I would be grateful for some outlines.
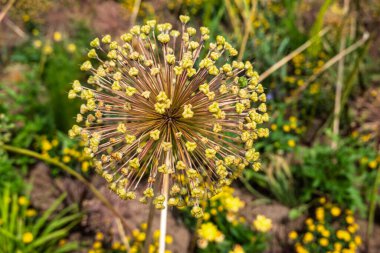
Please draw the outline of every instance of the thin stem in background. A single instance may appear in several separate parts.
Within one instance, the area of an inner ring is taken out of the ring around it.
[[[289,54],[281,59],[260,75],[259,81],[261,82],[274,72],[276,71],[288,62],[301,53],[309,47],[319,39],[319,38],[324,36],[330,29],[331,28],[327,27],[323,29],[322,29],[316,36],[310,39],[303,44],[295,50],[293,51]]]
[[[229,17],[232,24],[233,30],[234,30],[234,34],[239,41],[241,39],[240,26],[241,28],[238,16],[235,10],[232,5],[231,1],[229,0],[225,0],[226,9]]]
[[[118,231],[121,238],[120,238],[126,249],[126,252],[129,252],[130,248],[130,246],[127,238],[122,224],[120,219],[118,218],[117,217],[116,222]]]
[[[334,111],[333,128],[333,132],[334,136],[338,136],[339,134],[340,116],[343,85],[343,80],[345,56],[344,56],[339,59],[338,66],[337,78],[335,94]],[[344,17],[342,21],[342,28],[340,41],[339,52],[340,53],[344,50],[346,43],[346,37],[345,32],[344,30],[347,17],[347,14],[349,10],[349,0],[345,0],[344,3]],[[337,142],[336,138],[332,138],[331,148],[336,149],[338,145]]]
[[[62,163],[57,160],[44,156],[36,152],[26,149],[16,147],[8,145],[0,145],[0,149],[3,149],[7,151],[36,158],[45,162],[56,166],[74,177],[86,185],[97,198],[112,212],[115,216],[119,218],[125,228],[129,231],[131,231],[130,227],[128,226],[123,217],[112,205],[102,194],[102,193],[97,190],[96,187],[80,174],[66,165]]]
[[[5,25],[9,27],[13,32],[21,38],[23,39],[29,36],[18,26],[12,21],[9,18],[4,21]]]
[[[244,20],[244,24],[245,24],[243,40],[242,39],[241,45],[239,50],[238,61],[241,61],[243,58],[246,48],[247,43],[250,35],[252,31],[252,26],[253,20],[257,11],[257,0],[252,0],[251,7],[251,9],[248,15],[245,16]]]
[[[368,32],[365,32],[360,40],[348,47],[343,50],[332,58],[321,67],[318,72],[311,76],[305,83],[305,84],[296,90],[295,91],[292,96],[285,101],[286,103],[290,103],[291,102],[295,99],[299,98],[300,93],[307,88],[309,84],[316,80],[321,74],[332,66],[336,63],[342,58],[356,50],[358,48],[365,44],[370,37]]]
[[[134,26],[136,21],[139,10],[140,10],[141,0],[135,0],[134,3],[133,9],[130,20],[130,25],[131,27]]]
[[[17,0],[10,0],[5,6],[3,10],[0,13],[0,24],[8,12],[15,2]]]

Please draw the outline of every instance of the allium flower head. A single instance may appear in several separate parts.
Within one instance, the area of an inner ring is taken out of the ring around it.
[[[257,171],[260,167],[259,154],[253,147],[258,138],[268,136],[269,130],[258,126],[268,120],[263,86],[258,83],[258,75],[250,62],[230,61],[238,52],[221,36],[217,36],[215,41],[205,44],[209,39],[209,30],[202,26],[199,31],[186,25],[190,17],[180,16],[181,24],[180,31],[174,30],[170,23],[156,24],[156,21],[148,21],[145,25],[132,27],[129,32],[122,35],[119,40],[114,40],[108,35],[93,40],[88,55],[89,59],[80,68],[91,73],[86,87],[75,80],[69,94],[69,98],[79,97],[86,101],[81,107],[76,119],[82,126],[74,125],[68,134],[72,137],[79,136],[86,144],[85,152],[94,157],[97,172],[105,178],[111,189],[124,199],[138,199],[145,204],[150,198],[158,209],[164,208],[165,194],[165,177],[169,187],[167,200],[169,205],[180,207],[187,205],[193,206],[192,214],[199,217],[202,212],[199,203],[201,199],[208,198],[219,192],[223,186],[231,184],[232,180],[240,175],[244,168],[250,167]],[[144,181],[144,192],[139,197],[136,191],[139,184]]]

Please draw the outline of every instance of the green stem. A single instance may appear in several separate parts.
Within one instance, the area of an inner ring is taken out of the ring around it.
[[[123,225],[127,230],[131,231],[130,227],[126,223],[123,216],[119,213],[107,199],[103,196],[101,192],[97,190],[95,186],[92,184],[84,177],[82,175],[71,168],[55,159],[48,157],[42,155],[36,152],[26,149],[16,147],[8,145],[4,145],[0,144],[0,149],[3,149],[7,151],[36,158],[45,162],[56,166],[69,174],[73,176],[78,180],[87,186],[94,195],[109,209],[113,214],[119,218]]]
[[[380,185],[380,164],[377,169],[375,182],[374,182],[372,190],[370,197],[369,213],[367,230],[366,233],[366,244],[367,250],[369,247],[369,240],[372,235],[373,231],[374,222],[376,206],[377,194],[378,188]]]

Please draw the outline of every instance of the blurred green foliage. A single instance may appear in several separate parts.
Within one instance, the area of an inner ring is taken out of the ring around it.
[[[28,196],[21,196],[14,192],[7,186],[0,191],[0,222],[0,251],[5,253],[22,252],[38,252],[55,253],[72,252],[80,247],[77,241],[69,242],[62,245],[58,246],[60,240],[65,239],[69,234],[70,229],[74,227],[80,220],[81,214],[74,205],[59,211],[58,209],[65,197],[64,195],[60,197],[39,217],[36,211],[29,206],[29,200]]]

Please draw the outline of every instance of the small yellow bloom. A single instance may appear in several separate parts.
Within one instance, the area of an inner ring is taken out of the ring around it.
[[[378,164],[376,160],[373,160],[369,162],[368,165],[369,168],[373,169],[377,168],[377,167]]]
[[[288,236],[289,238],[289,239],[293,240],[297,239],[298,235],[296,231],[291,231]]]
[[[48,44],[44,46],[43,49],[43,53],[47,55],[49,55],[53,52],[53,48],[49,45]]]
[[[182,23],[185,24],[189,22],[190,18],[189,16],[182,15],[181,14],[179,18]]]
[[[226,210],[233,213],[237,213],[239,210],[245,206],[245,202],[243,202],[240,198],[236,197],[234,197],[231,195],[229,196],[227,196],[221,199],[222,203]]]
[[[92,247],[94,248],[92,249],[101,249],[102,247],[102,242],[98,241],[96,241],[94,242]]]
[[[62,34],[59,32],[54,32],[53,37],[54,41],[58,42],[62,40]]]
[[[69,53],[74,53],[75,52],[77,48],[75,44],[73,43],[69,43],[66,48]]]
[[[349,232],[344,230],[338,230],[336,233],[337,238],[343,240],[347,242],[351,239],[351,236]]]
[[[26,232],[22,235],[22,239],[23,243],[28,244],[32,242],[34,238],[32,233],[30,232]]]
[[[145,91],[140,94],[144,97],[144,98],[149,99],[150,95],[151,92],[149,91]]]
[[[173,242],[173,237],[170,235],[166,235],[166,236],[165,240],[166,244],[172,244]]]
[[[276,128],[278,128],[276,124],[271,124],[271,130],[274,131],[278,129]]]
[[[322,207],[320,207],[316,209],[316,214],[315,212],[316,216],[316,219],[320,221],[323,221],[324,219],[324,208]]]
[[[191,110],[192,106],[191,104],[186,104],[188,105],[184,105],[184,110],[182,114],[183,118],[187,119],[188,118],[192,118],[194,116],[194,112]]]
[[[48,140],[44,139],[43,139],[41,143],[41,147],[43,151],[48,151],[52,149],[52,145]]]
[[[267,232],[271,229],[272,225],[272,221],[264,216],[262,215],[257,215],[256,219],[253,222],[253,224],[255,228],[257,231],[266,233]]]
[[[81,166],[81,170],[84,172],[87,172],[89,168],[89,162],[87,161],[83,161],[85,162],[82,162]]]
[[[180,170],[184,170],[186,167],[185,163],[182,161],[178,161],[176,165],[176,169]]]
[[[210,149],[206,149],[205,152],[205,156],[210,159],[213,159],[214,158],[216,154],[216,150],[214,149],[208,148]]]
[[[97,232],[95,236],[95,239],[99,241],[100,241],[104,239],[104,234],[101,232]]]
[[[22,18],[24,22],[29,22],[30,20],[30,16],[26,14],[22,15]]]
[[[28,199],[24,196],[20,196],[18,199],[18,201],[19,205],[24,206],[28,204]]]
[[[136,140],[136,136],[127,134],[125,137],[125,141],[127,144],[131,144]]]
[[[325,229],[326,230],[321,231],[322,236],[327,237],[331,236],[330,235],[330,231]]]
[[[345,219],[348,224],[353,224],[355,221],[354,217],[350,215],[345,218],[347,219]]]
[[[140,232],[136,238],[136,240],[141,242],[145,240],[146,238],[146,234],[144,232]]]
[[[337,242],[335,243],[334,244],[334,250],[336,251],[340,251],[342,248],[343,247],[341,243]]]
[[[191,142],[187,141],[185,145],[188,151],[190,152],[194,151],[197,146],[198,145],[194,142]]]
[[[356,245],[360,246],[362,244],[362,240],[360,236],[355,236],[354,241]]]
[[[91,69],[92,67],[92,65],[90,61],[86,61],[81,65],[80,69],[83,71],[87,71]]]
[[[33,42],[33,46],[36,48],[41,48],[42,44],[41,40],[34,40]]]
[[[331,208],[331,214],[336,217],[340,215],[341,213],[341,209],[338,207],[335,206]]]
[[[288,125],[284,125],[283,127],[283,131],[286,132],[290,132],[290,126]]]
[[[137,91],[137,89],[131,86],[127,86],[126,91],[126,95],[129,96],[133,96]]]
[[[234,250],[229,251],[229,253],[245,253],[245,252],[242,246],[238,245],[235,245],[233,249]]]
[[[296,249],[296,253],[308,253],[310,252],[301,245],[300,244],[296,244],[295,249]]]
[[[326,247],[330,244],[329,243],[328,239],[324,238],[322,238],[319,240],[319,244],[324,247]]]
[[[295,140],[291,139],[287,141],[287,143],[290,148],[294,148],[296,145],[296,144]]]
[[[289,239],[293,240],[297,239],[298,235],[299,234],[295,231],[291,231],[288,236],[289,238]]]
[[[303,238],[303,242],[306,244],[311,242],[312,240],[313,242],[314,237],[312,233],[309,232],[305,233],[305,234]]]
[[[208,223],[203,223],[198,230],[198,234],[200,238],[204,239],[211,242],[216,240],[219,230],[218,232],[217,226],[210,222],[206,222]]]
[[[138,158],[135,158],[129,161],[129,166],[130,166],[135,169],[138,169],[140,167],[140,163]]]
[[[65,163],[69,163],[71,161],[71,157],[66,155],[64,157],[63,155],[62,161]]]
[[[158,140],[160,135],[160,131],[157,129],[150,132],[150,137],[154,140]]]
[[[117,250],[120,249],[121,245],[121,243],[116,241],[117,242],[112,243],[112,248],[113,250]]]
[[[26,216],[29,217],[33,217],[37,215],[37,211],[34,209],[27,209],[26,212]]]

